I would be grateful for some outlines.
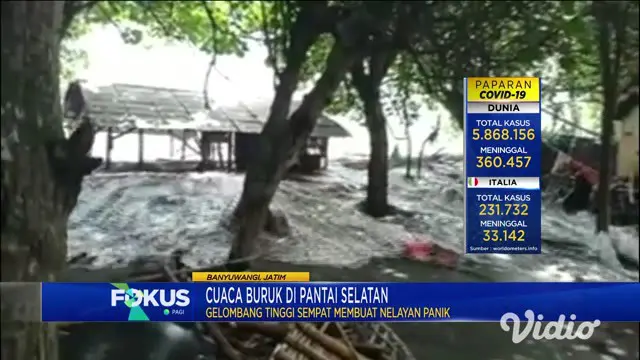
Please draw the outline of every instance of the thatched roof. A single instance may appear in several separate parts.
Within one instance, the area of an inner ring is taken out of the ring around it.
[[[270,100],[246,101],[235,106],[214,106],[212,111],[205,111],[202,92],[117,83],[92,89],[83,87],[89,108],[89,113],[100,127],[111,127],[121,130],[133,128],[146,129],[158,131],[175,130],[221,131],[230,132],[259,133],[268,115],[270,104]],[[350,134],[341,126],[327,116],[321,116],[313,135],[325,137],[346,137]],[[296,109],[300,102],[293,102],[292,109]]]

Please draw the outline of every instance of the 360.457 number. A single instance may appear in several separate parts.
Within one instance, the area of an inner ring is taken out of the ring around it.
[[[476,167],[479,168],[527,168],[529,165],[531,160],[531,156],[510,156],[504,161],[502,157],[498,156],[477,156],[476,159],[477,160]]]

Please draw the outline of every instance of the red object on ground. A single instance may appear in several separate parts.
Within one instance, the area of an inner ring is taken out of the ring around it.
[[[556,152],[556,158],[553,166],[551,170],[552,173],[556,173],[568,170],[575,176],[582,176],[593,186],[597,185],[599,181],[599,171],[577,160],[571,155],[558,150]]]
[[[412,260],[423,261],[432,263],[447,267],[454,268],[456,267],[459,259],[459,254],[452,250],[443,247],[421,235],[416,235],[405,243],[404,256]]]
[[[576,160],[572,160],[571,164],[573,168],[577,170],[576,175],[582,175],[588,182],[594,186],[598,184],[599,180],[599,172],[596,170]]]

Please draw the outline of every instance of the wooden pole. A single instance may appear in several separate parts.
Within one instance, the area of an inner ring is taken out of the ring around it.
[[[181,147],[181,161],[185,161],[186,157],[186,141],[187,143],[186,135],[186,130],[183,130],[182,133],[182,137],[181,142],[182,140]]]
[[[173,156],[174,152],[174,135],[172,130],[170,130],[168,131],[170,143],[169,150],[169,158],[170,160]]]
[[[329,143],[329,139],[328,137],[324,137],[323,139],[322,137],[322,145],[321,149],[324,161],[323,165],[323,169],[327,169],[328,167],[328,153]]]
[[[218,159],[219,163],[219,168],[224,168],[224,162],[225,164],[224,157],[222,151],[222,144],[224,144],[220,141],[216,141],[215,145]]]
[[[211,145],[209,133],[207,132],[202,132],[201,135],[199,147],[200,147],[201,161],[201,163],[204,169],[208,165],[210,158]]]
[[[232,140],[233,136],[231,132],[227,133],[227,171],[231,171],[232,169],[232,154],[233,156],[232,149],[233,151]]]
[[[113,147],[113,131],[112,127],[108,127],[107,129],[106,150],[106,154],[105,169],[110,169],[111,165],[111,154]]]
[[[142,129],[138,129],[139,146],[138,149],[138,169],[142,169],[144,161],[144,130]]]

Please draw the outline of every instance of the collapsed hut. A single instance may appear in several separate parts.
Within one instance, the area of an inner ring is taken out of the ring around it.
[[[98,132],[106,133],[106,143],[104,169],[114,171],[122,170],[173,171],[206,170],[245,171],[259,149],[258,140],[271,105],[269,100],[259,100],[230,105],[218,105],[209,110],[205,110],[203,94],[195,91],[128,84],[115,83],[91,89],[83,85],[82,91],[88,105],[88,113]],[[333,137],[348,137],[350,133],[328,116],[322,115],[292,170],[307,173],[312,173],[328,168],[329,139]],[[112,153],[118,139],[130,134],[138,134],[137,162],[113,164]],[[170,142],[167,151],[167,160],[161,165],[147,161],[145,155],[145,139],[146,135],[162,135],[168,137]],[[187,160],[186,155],[187,150],[200,156],[198,161]],[[291,106],[292,112],[301,103],[294,101]],[[174,160],[178,152],[180,160]]]

